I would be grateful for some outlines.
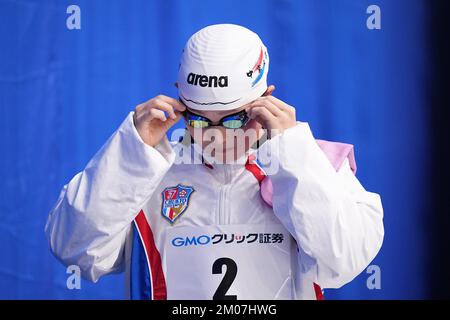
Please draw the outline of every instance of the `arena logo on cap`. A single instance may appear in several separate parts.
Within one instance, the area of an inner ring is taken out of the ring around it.
[[[193,73],[189,73],[187,79],[187,83],[191,84],[192,85],[204,87],[228,87],[228,76],[211,76],[201,75]]]

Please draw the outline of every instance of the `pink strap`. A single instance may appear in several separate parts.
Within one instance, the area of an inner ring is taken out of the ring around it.
[[[348,158],[350,167],[353,173],[356,174],[357,168],[354,155],[354,149],[353,145],[344,143],[334,142],[323,140],[315,139],[319,146],[326,155],[335,169],[339,171],[339,169],[346,158]]]
[[[262,180],[260,188],[260,192],[263,199],[270,207],[273,207],[273,201],[272,203],[273,193],[273,186],[271,180],[266,176],[267,177],[263,180]]]
[[[336,171],[338,171],[345,159],[348,158],[350,167],[353,173],[355,174],[357,169],[354,154],[354,150],[353,145],[342,143],[323,140],[316,140],[319,146],[326,155],[330,162],[332,164]],[[269,206],[273,207],[273,186],[271,180],[266,176],[261,182],[260,192],[263,199]]]

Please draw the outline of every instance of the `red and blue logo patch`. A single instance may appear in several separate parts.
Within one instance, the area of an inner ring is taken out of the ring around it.
[[[248,77],[253,79],[252,84],[253,88],[261,79],[264,74],[266,68],[267,52],[266,52],[261,48],[259,56],[252,69],[247,72]],[[253,80],[254,75],[255,77]]]
[[[165,218],[172,224],[185,212],[189,204],[189,200],[192,193],[195,191],[193,187],[179,184],[177,186],[165,188],[162,193],[162,207],[161,211],[164,218]]]

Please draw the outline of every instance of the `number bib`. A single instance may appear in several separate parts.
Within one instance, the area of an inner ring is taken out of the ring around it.
[[[228,225],[193,227],[176,227],[167,229],[165,245],[165,258],[167,290],[168,299],[292,299],[292,281],[291,258],[295,251],[294,240],[286,229],[281,224],[269,224],[267,225]]]

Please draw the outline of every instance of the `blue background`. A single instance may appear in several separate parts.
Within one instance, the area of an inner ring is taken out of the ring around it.
[[[83,280],[81,290],[67,290],[65,269],[51,254],[44,235],[46,218],[64,184],[84,166],[136,105],[158,94],[177,95],[174,86],[181,51],[188,37],[202,27],[217,23],[234,23],[243,25],[258,33],[268,47],[271,60],[269,82],[276,85],[275,96],[296,107],[299,120],[309,122],[317,138],[346,142],[355,145],[359,179],[367,189],[381,194],[385,212],[385,239],[383,247],[373,263],[381,267],[381,290],[368,290],[365,283],[369,274],[363,273],[354,281],[338,290],[327,290],[326,299],[425,298],[429,296],[427,271],[430,264],[429,217],[430,194],[426,183],[430,134],[425,86],[428,76],[426,25],[427,9],[425,1],[360,0],[244,1],[62,1],[0,0],[0,249],[0,298],[56,298],[60,299],[123,298],[123,275],[106,276],[95,285]],[[379,4],[382,14],[382,30],[366,29],[366,8],[371,4]],[[81,30],[68,30],[66,7],[75,3],[81,7]]]

